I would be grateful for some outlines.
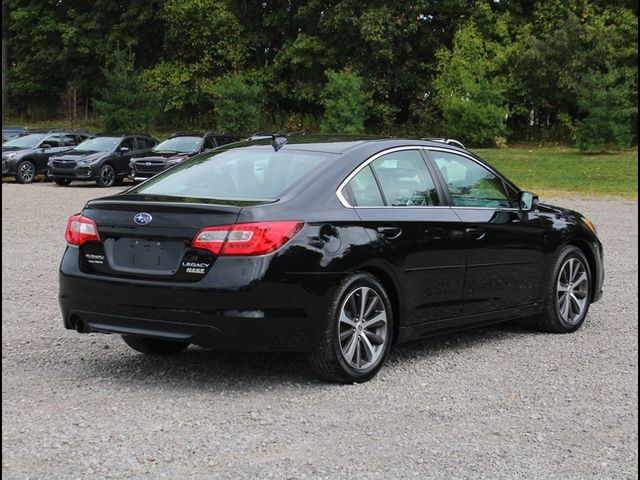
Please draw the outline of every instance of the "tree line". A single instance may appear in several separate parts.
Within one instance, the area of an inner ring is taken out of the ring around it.
[[[585,151],[629,146],[637,140],[637,2],[632,0],[522,0],[518,1],[428,0],[369,1],[349,0],[279,0],[258,2],[238,0],[4,0],[3,5],[3,115],[27,119],[88,118],[97,115],[105,128],[212,128],[247,134],[255,130],[366,132],[397,135],[454,137],[474,145],[499,144],[509,141],[574,141]]]

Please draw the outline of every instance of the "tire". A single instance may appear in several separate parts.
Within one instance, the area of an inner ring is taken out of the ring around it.
[[[114,185],[116,181],[116,173],[113,167],[108,164],[104,164],[106,165],[101,166],[99,170],[98,177],[96,180],[97,185],[100,187],[106,188],[110,187]]]
[[[321,335],[316,346],[307,356],[311,370],[321,379],[326,381],[344,383],[365,382],[374,377],[381,368],[389,354],[393,340],[394,326],[394,318],[390,299],[385,289],[376,277],[367,273],[357,273],[342,281],[332,301]],[[361,315],[363,297],[365,301],[364,316]]]
[[[71,179],[65,178],[55,178],[54,180],[57,185],[60,186],[67,186],[71,183]]]
[[[587,258],[581,250],[574,246],[566,246],[560,251],[555,260],[550,276],[545,282],[545,303],[543,312],[533,318],[534,325],[542,331],[552,333],[571,333],[581,327],[588,313],[592,296],[592,274]]]
[[[17,164],[16,175],[15,177],[17,182],[21,184],[25,184],[32,183],[35,178],[37,173],[35,165],[31,161],[27,160],[23,160]]]
[[[125,343],[134,350],[147,355],[171,355],[180,353],[186,349],[189,345],[189,343],[146,338],[129,335],[121,335]]]

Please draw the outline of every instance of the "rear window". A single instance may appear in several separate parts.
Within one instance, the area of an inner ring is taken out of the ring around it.
[[[270,147],[262,149],[232,149],[206,157],[196,157],[177,166],[164,173],[152,178],[130,192],[138,194],[215,199],[276,199],[285,191],[317,167],[331,154],[315,152],[280,151],[276,152]]]

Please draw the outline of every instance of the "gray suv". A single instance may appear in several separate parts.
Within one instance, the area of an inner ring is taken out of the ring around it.
[[[48,167],[48,162],[51,156],[70,150],[91,136],[87,131],[60,130],[48,130],[46,131],[33,131],[9,140],[2,144],[2,177],[15,176],[17,183],[31,183],[38,174],[45,173]]]

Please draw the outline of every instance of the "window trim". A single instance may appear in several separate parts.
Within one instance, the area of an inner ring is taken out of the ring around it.
[[[438,189],[439,196],[442,197],[436,178],[433,178],[433,173],[427,162],[423,153],[424,146],[413,145],[409,146],[393,147],[382,151],[375,154],[363,162],[342,181],[337,190],[336,194],[341,204],[346,208],[365,209],[390,209],[394,210],[403,209],[447,208],[451,208],[447,205],[431,206],[405,206],[401,207],[388,205],[378,206],[363,206],[351,205],[348,200],[342,192],[348,186],[349,182],[363,170],[373,162],[382,156],[399,151],[416,150],[425,163],[426,169],[434,182],[434,186]],[[374,170],[371,168],[383,199],[386,203],[385,197]],[[441,197],[441,201],[446,200]]]
[[[422,145],[393,147],[374,154],[359,165],[341,182],[336,191],[336,195],[341,204],[346,208],[355,209],[389,209],[398,210],[398,208],[408,209],[438,209],[443,208],[466,209],[490,210],[512,211],[517,212],[521,210],[516,207],[503,208],[487,207],[456,206],[452,204],[448,187],[443,184],[442,175],[430,154],[430,151],[439,151],[461,156],[471,160],[489,171],[502,181],[507,186],[511,185],[515,189],[517,193],[521,191],[516,185],[508,181],[500,174],[492,168],[473,156],[462,152],[444,147],[433,147]],[[404,150],[418,150],[425,160],[430,174],[435,183],[442,201],[449,205],[429,206],[408,206],[404,207],[384,206],[363,206],[351,205],[348,200],[342,192],[347,188],[349,182],[362,170],[378,158],[387,154]]]

